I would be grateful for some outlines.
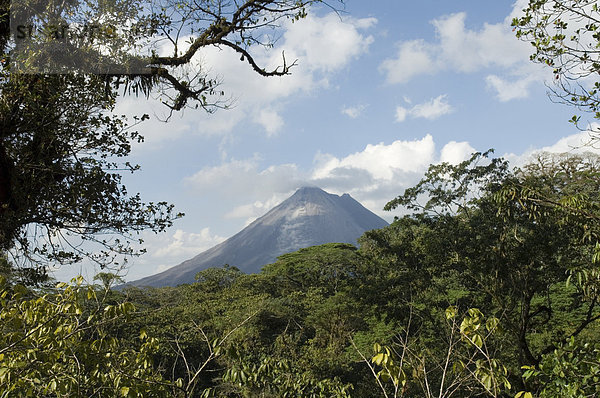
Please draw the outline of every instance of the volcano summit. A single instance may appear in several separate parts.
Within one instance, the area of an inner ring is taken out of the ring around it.
[[[247,273],[259,272],[263,265],[274,262],[278,256],[306,247],[335,242],[356,244],[357,239],[366,231],[387,226],[387,222],[364,207],[348,194],[338,195],[328,193],[316,187],[304,187],[299,189],[290,197],[232,237],[212,248],[163,272],[129,283],[136,286],[174,286],[185,283],[192,283],[197,272],[212,267],[218,267],[227,264],[234,266]]]

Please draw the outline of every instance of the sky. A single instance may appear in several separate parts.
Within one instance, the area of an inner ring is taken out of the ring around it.
[[[221,87],[232,107],[209,114],[201,110],[188,109],[163,122],[168,110],[155,99],[121,98],[116,111],[127,115],[149,113],[151,118],[138,127],[146,142],[134,147],[130,160],[141,165],[141,171],[123,177],[130,193],[140,192],[145,201],[168,201],[186,215],[164,234],[143,233],[147,254],[131,260],[124,279],[133,280],[165,270],[227,239],[305,185],[316,186],[335,194],[348,193],[369,209],[390,222],[399,212],[383,212],[384,204],[418,182],[430,164],[445,161],[455,163],[467,158],[471,152],[493,149],[517,165],[539,150],[562,152],[583,146],[588,135],[567,122],[576,110],[549,100],[546,86],[552,84],[551,71],[528,60],[534,47],[515,38],[510,22],[527,4],[523,1],[493,0],[449,1],[347,0],[339,14],[324,6],[310,8],[308,17],[295,23],[284,22],[274,49],[254,49],[253,54],[260,65],[277,66],[284,50],[287,61],[298,59],[290,76],[264,78],[254,73],[246,62],[227,49],[206,48],[196,57],[197,65],[222,81]],[[61,268],[54,277],[64,280],[80,272],[89,277],[96,271],[78,265]]]

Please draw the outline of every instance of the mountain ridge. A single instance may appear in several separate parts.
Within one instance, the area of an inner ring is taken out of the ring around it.
[[[290,197],[228,239],[196,256],[162,272],[127,284],[137,286],[174,286],[184,283],[192,283],[197,272],[207,268],[222,266],[226,264],[234,266],[247,273],[259,272],[261,266],[274,262],[278,256],[306,247],[333,242],[356,244],[356,240],[366,231],[387,226],[387,222],[367,209],[348,194],[338,195],[328,193],[317,187],[301,187]]]

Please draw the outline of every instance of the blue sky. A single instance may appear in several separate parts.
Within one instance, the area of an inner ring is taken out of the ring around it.
[[[315,185],[335,194],[347,193],[390,222],[395,214],[381,211],[383,204],[417,182],[431,162],[463,160],[471,151],[492,149],[518,164],[536,150],[565,151],[582,144],[586,136],[567,122],[575,110],[548,100],[546,84],[552,84],[550,71],[528,61],[532,46],[515,39],[510,23],[526,3],[503,0],[444,1],[348,0],[339,16],[326,7],[314,7],[304,21],[283,24],[280,39],[272,50],[255,49],[254,55],[263,65],[276,66],[284,49],[288,60],[299,59],[290,77],[264,78],[256,75],[229,50],[205,49],[197,58],[198,65],[223,80],[222,88],[233,101],[232,108],[209,115],[197,109],[174,115],[167,124],[159,120],[167,111],[155,100],[121,99],[117,111],[129,114],[149,113],[153,117],[138,128],[147,141],[134,148],[131,160],[143,166],[141,171],[124,178],[130,192],[140,192],[146,201],[168,200],[187,215],[163,235],[144,234],[148,254],[131,261],[126,279],[132,280],[161,271],[191,257],[233,235],[304,185]],[[59,270],[56,276],[62,280],[83,269],[77,266]]]

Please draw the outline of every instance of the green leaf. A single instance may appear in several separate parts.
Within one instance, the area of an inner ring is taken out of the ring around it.
[[[446,318],[447,319],[451,319],[455,318],[458,312],[458,310],[455,306],[451,306],[447,308],[445,312]]]
[[[471,340],[473,344],[480,348],[483,346],[483,341],[482,337],[478,334],[474,334]]]
[[[515,398],[533,398],[533,396],[530,392],[520,391],[515,396]]]
[[[383,353],[376,354],[378,355],[373,356],[372,361],[373,362],[376,364],[381,366],[386,360],[387,355]]]

